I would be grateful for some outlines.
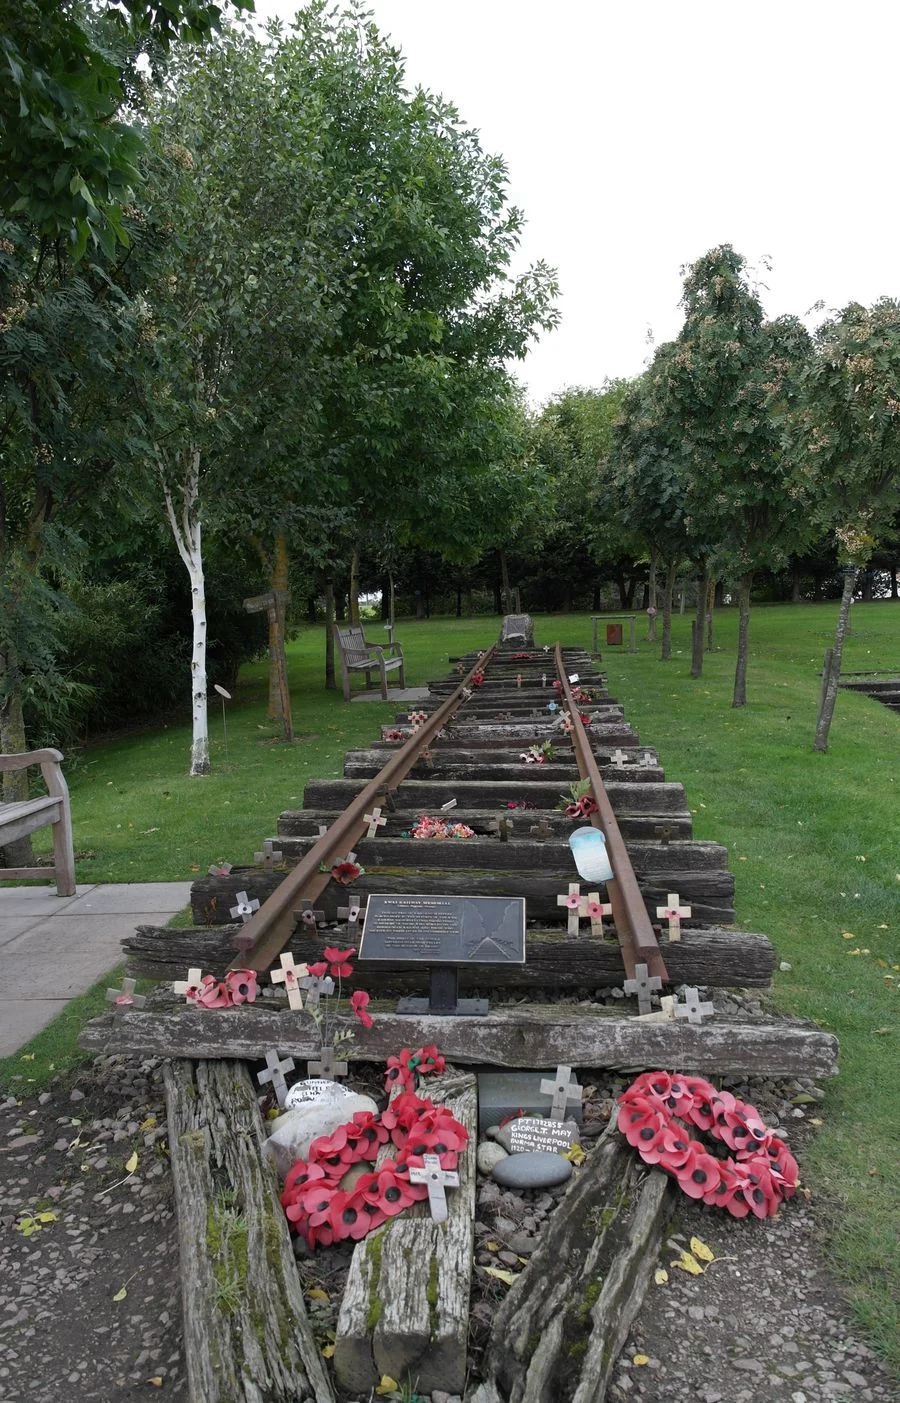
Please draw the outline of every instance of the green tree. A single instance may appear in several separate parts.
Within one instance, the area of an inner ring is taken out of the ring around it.
[[[804,372],[802,398],[795,417],[794,452],[816,522],[834,530],[844,571],[844,585],[829,669],[824,678],[823,695],[814,738],[814,749],[826,751],[836,697],[850,606],[860,569],[868,562],[879,535],[888,530],[900,503],[900,300],[883,298],[869,308],[853,302],[818,328],[815,337],[815,356]]]

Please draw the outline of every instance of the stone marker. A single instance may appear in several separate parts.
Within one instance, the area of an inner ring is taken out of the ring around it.
[[[572,1163],[560,1155],[552,1152],[537,1152],[531,1153],[511,1154],[495,1165],[492,1171],[492,1178],[502,1186],[513,1189],[538,1188],[549,1188],[566,1182],[572,1174]]]

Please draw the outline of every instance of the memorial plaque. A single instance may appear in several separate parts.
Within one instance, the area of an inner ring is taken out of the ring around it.
[[[525,898],[374,894],[369,896],[359,951],[359,961],[388,961],[397,965],[425,963],[430,967],[443,965],[494,964],[525,964]]]
[[[578,1129],[573,1120],[562,1121],[529,1117],[521,1117],[509,1123],[510,1153],[537,1152],[567,1150],[578,1140]]]

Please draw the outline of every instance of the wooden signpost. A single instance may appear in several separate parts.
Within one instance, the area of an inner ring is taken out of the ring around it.
[[[284,641],[286,609],[291,593],[285,590],[274,590],[261,595],[248,598],[243,601],[245,611],[249,613],[265,612],[268,616],[269,626],[269,650],[270,664],[276,676],[279,708],[283,727],[283,741],[290,742],[294,737]]]

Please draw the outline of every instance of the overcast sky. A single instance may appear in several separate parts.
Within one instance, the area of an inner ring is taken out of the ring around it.
[[[821,300],[830,308],[900,293],[898,261],[898,74],[900,10],[895,0],[816,0],[615,0],[370,0],[374,18],[406,56],[409,86],[423,85],[454,101],[466,123],[480,131],[484,148],[508,162],[510,196],[527,217],[518,268],[542,258],[559,270],[562,321],[516,369],[536,403],[567,386],[638,374],[649,356],[648,332],[658,341],[670,338],[679,328],[680,267],[720,242],[730,242],[758,269],[767,314],[804,313]],[[257,0],[257,12],[291,19],[296,0]]]

